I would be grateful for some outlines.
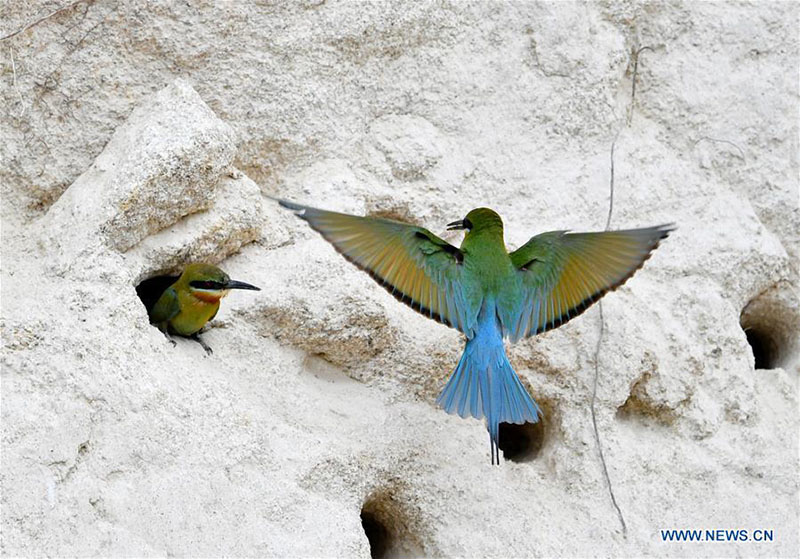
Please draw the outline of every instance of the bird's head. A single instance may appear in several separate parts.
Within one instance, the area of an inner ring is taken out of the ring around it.
[[[248,283],[235,280],[231,280],[225,272],[214,266],[202,263],[194,263],[187,266],[182,275],[181,280],[193,296],[205,302],[215,302],[226,296],[231,289],[259,290],[261,289]]]
[[[470,211],[464,219],[447,224],[447,230],[467,230],[467,235],[492,229],[496,229],[502,234],[503,224],[499,215],[491,209],[485,208],[478,208]]]

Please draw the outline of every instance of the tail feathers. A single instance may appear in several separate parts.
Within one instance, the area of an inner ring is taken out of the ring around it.
[[[463,418],[471,416],[478,419],[486,417],[490,437],[492,464],[499,463],[499,424],[503,422],[519,424],[537,422],[541,413],[540,408],[528,393],[506,357],[501,342],[498,347],[489,348],[473,345],[474,340],[470,340],[455,370],[436,402],[448,413],[456,413]]]
[[[465,351],[456,369],[452,374],[444,389],[435,402],[449,413],[456,413],[463,418],[471,416],[479,419],[484,416],[484,395],[488,395],[488,389],[487,378],[481,378],[480,370],[472,364],[471,360],[467,358],[467,351]]]

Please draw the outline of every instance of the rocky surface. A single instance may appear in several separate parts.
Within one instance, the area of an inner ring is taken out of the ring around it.
[[[2,234],[2,554],[9,556],[370,556],[587,556],[798,556],[798,253],[798,7],[790,3],[371,3],[127,3],[82,1],[0,42]],[[547,229],[601,229],[608,213],[612,141],[615,191],[612,228],[673,222],[679,227],[631,281],[603,301],[604,334],[597,354],[600,317],[596,307],[559,329],[509,347],[510,360],[547,414],[543,425],[507,435],[506,461],[490,468],[485,430],[479,422],[446,415],[433,404],[464,343],[456,333],[403,307],[264,193],[333,209],[418,222],[438,233],[473,207],[488,204],[504,216],[509,246]],[[174,349],[149,322],[134,286],[151,275],[176,272],[189,260],[208,260],[263,291],[231,293],[205,335],[214,355],[183,339]],[[773,529],[773,542],[662,542],[660,529]],[[9,1],[0,6],[0,38],[58,9],[56,3]],[[598,377],[596,412],[611,480],[627,525],[625,533],[609,499],[589,415],[596,364]]]

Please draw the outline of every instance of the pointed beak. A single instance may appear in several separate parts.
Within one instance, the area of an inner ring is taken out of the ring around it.
[[[247,283],[235,280],[231,280],[225,285],[224,289],[228,290],[232,289],[253,290],[260,291],[260,288]]]
[[[456,230],[461,230],[466,229],[466,227],[463,218],[462,220],[458,220],[447,224],[447,230],[451,231]]]

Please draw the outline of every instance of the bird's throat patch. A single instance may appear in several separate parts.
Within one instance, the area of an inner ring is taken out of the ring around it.
[[[215,303],[219,301],[228,294],[228,290],[222,291],[193,290],[192,293],[196,298],[204,302],[209,303]]]

